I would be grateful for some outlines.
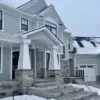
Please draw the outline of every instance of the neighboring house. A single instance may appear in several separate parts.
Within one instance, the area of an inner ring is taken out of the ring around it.
[[[91,43],[86,41],[82,41],[82,42],[84,46],[84,48],[79,47],[76,42],[74,42],[74,46],[78,47],[77,48],[77,52],[75,56],[75,62],[74,60],[75,64],[75,70],[77,70],[75,74],[78,78],[79,77],[83,78],[85,82],[92,82],[97,80],[98,76],[100,76],[100,53],[99,55],[100,49],[100,45],[96,44],[97,46],[98,47],[93,47],[95,46],[91,45]]]
[[[67,32],[64,31],[66,28],[64,24],[57,13],[53,5],[48,6],[45,2],[44,0],[32,0],[24,4],[17,8],[16,9],[0,3],[0,46],[1,44],[0,51],[0,80],[11,80],[16,79],[22,81],[25,85],[24,81],[28,79],[27,83],[30,80],[42,78],[49,78],[51,77],[57,79],[55,80],[59,80],[61,75],[60,70],[61,72],[61,65],[62,67],[61,61],[69,61],[69,53],[73,48],[71,40],[72,40],[71,36],[72,35]],[[68,49],[69,46],[69,51]]]

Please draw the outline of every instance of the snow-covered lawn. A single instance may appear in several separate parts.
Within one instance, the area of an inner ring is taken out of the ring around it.
[[[100,95],[100,89],[92,86],[82,85],[77,84],[73,84],[69,83],[71,84],[67,84],[77,88],[84,88],[85,91],[88,91],[97,92],[98,95]]]
[[[32,95],[24,95],[22,96],[16,96],[15,95],[14,100],[56,100],[54,99],[47,99],[40,97]],[[0,100],[13,100],[13,97],[10,97],[1,99]]]

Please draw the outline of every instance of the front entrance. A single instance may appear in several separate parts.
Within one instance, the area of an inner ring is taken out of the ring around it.
[[[18,67],[18,63],[19,55],[19,51],[15,51],[17,52],[13,52],[12,56],[13,54],[12,64],[13,62],[12,69],[12,79],[15,79],[15,71]]]
[[[84,77],[84,81],[87,82],[92,82],[96,81],[96,65],[79,65],[80,74],[79,72],[79,74]],[[83,76],[82,74],[83,72]]]
[[[37,49],[36,56],[36,60],[37,58],[36,63],[36,78],[47,78],[48,77],[48,73],[50,62],[50,53],[43,51],[38,51]]]

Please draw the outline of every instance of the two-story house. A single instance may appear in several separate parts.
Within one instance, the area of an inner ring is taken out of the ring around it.
[[[44,0],[32,0],[24,4],[17,8],[13,8],[3,4],[0,4],[0,57],[0,80],[9,80],[16,79],[21,81],[30,80],[42,78],[47,78],[51,77],[57,80],[61,79],[60,78],[61,62],[62,59],[66,60],[69,60],[69,52],[68,47],[71,48],[68,36],[69,33],[68,33],[64,31],[66,28],[64,24],[53,6],[53,5],[48,6]],[[61,57],[63,54],[64,58]],[[65,49],[65,54],[64,52]]]

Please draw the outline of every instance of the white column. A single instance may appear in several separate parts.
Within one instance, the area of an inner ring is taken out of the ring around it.
[[[31,43],[30,40],[26,39],[24,39],[20,46],[20,52],[18,65],[18,69],[31,69],[30,57],[29,52],[29,44]]]
[[[58,63],[57,52],[57,48],[55,47],[54,46],[50,54],[50,65],[49,70],[60,70],[60,67]]]

